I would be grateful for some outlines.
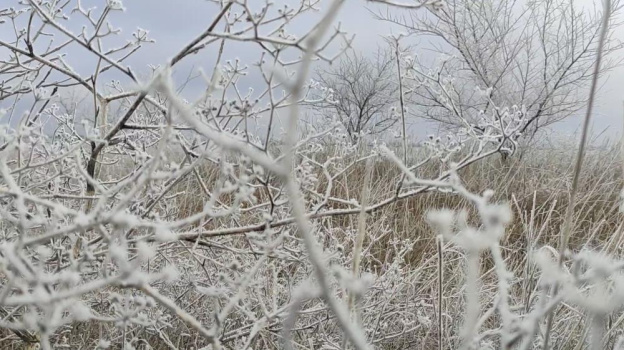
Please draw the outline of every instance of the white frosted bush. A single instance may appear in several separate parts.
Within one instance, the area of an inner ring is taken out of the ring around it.
[[[7,122],[0,130],[0,326],[8,336],[0,341],[40,344],[41,348],[189,348],[222,349],[296,348],[351,349],[429,347],[432,332],[455,348],[528,348],[538,341],[538,330],[561,302],[573,305],[592,318],[592,344],[602,344],[604,318],[623,304],[622,262],[606,254],[588,251],[547,256],[548,247],[531,253],[542,274],[537,276],[539,295],[525,307],[513,291],[516,281],[500,244],[513,217],[509,205],[493,202],[494,192],[472,193],[461,184],[458,171],[499,152],[514,153],[525,122],[523,106],[497,106],[497,116],[475,110],[470,118],[457,114],[464,126],[445,137],[430,136],[414,157],[408,157],[406,130],[397,133],[404,143],[396,147],[379,140],[353,145],[338,122],[301,129],[304,106],[318,98],[332,104],[334,92],[307,77],[314,61],[333,62],[353,39],[333,24],[343,1],[301,1],[295,6],[242,0],[212,1],[208,29],[176,48],[170,60],[139,75],[124,61],[145,46],[157,43],[141,27],[127,35],[113,25],[116,16],[128,15],[121,0],[107,0],[102,8],[85,8],[81,2],[26,0],[0,5],[1,28],[15,27],[13,39],[0,39],[6,57],[0,59],[2,118]],[[478,215],[445,209],[423,213],[440,238],[438,255],[418,265],[408,261],[418,244],[417,237],[395,237],[390,219],[377,212],[403,200],[435,191],[466,198]],[[408,92],[425,83],[450,110],[456,103],[452,76],[441,77],[441,71],[422,71],[411,54],[398,54],[403,41],[395,37],[397,82]],[[172,73],[186,57],[214,51],[214,68],[202,70],[203,92],[194,100],[182,95]],[[463,270],[454,314],[442,314],[442,287],[423,286],[422,278],[438,258],[438,269],[455,264]],[[400,173],[388,192],[374,193],[374,166]],[[376,0],[398,9],[445,10],[442,1],[400,2]],[[97,63],[90,73],[78,73],[70,44]],[[222,48],[232,44],[252,46],[259,57],[233,58]],[[349,193],[346,181],[355,169],[366,168],[356,193]],[[408,110],[401,95],[392,115],[404,123]],[[491,259],[494,282],[485,280],[482,269],[485,257]],[[67,100],[75,91],[85,94],[85,106]],[[436,174],[427,177],[420,172],[428,164],[435,164]],[[494,290],[489,299],[480,297],[485,285]],[[249,88],[248,76],[255,76],[261,87]],[[348,227],[339,220],[355,217],[358,224]],[[487,87],[481,97],[488,104],[493,88]],[[453,254],[457,259],[443,262],[443,254]],[[291,33],[294,22],[306,29]]]

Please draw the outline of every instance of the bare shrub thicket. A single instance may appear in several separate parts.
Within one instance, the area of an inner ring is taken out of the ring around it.
[[[395,37],[395,113],[401,141],[395,147],[378,143],[354,144],[338,119],[302,133],[298,128],[303,105],[334,101],[333,90],[307,78],[314,60],[333,61],[352,41],[335,23],[343,1],[302,1],[295,6],[242,0],[212,1],[213,16],[196,38],[173,49],[172,58],[143,78],[124,63],[144,46],[155,45],[147,30],[121,31],[113,23],[125,10],[120,0],[109,0],[95,10],[78,1],[20,0],[1,5],[0,97],[4,124],[0,132],[0,306],[1,348],[248,349],[279,348],[290,349],[527,348],[613,347],[621,333],[623,290],[617,198],[619,168],[581,167],[584,151],[560,183],[547,173],[567,167],[537,156],[500,165],[493,156],[502,151],[512,154],[522,131],[531,121],[523,100],[502,101],[492,97],[499,86],[479,85],[474,109],[458,110],[459,98],[446,88],[451,77],[437,70],[424,74],[440,88],[428,90],[462,123],[455,133],[414,146],[406,141],[406,96],[422,85],[423,73]],[[204,89],[200,97],[188,102],[179,93],[171,72],[189,55],[214,52],[214,67],[203,67]],[[435,0],[420,3],[376,0],[402,11],[446,11],[447,7]],[[594,96],[602,50],[595,46],[606,41],[609,16],[603,16],[601,39],[592,44]],[[259,57],[230,60],[225,49],[231,44],[252,46]],[[60,102],[64,91],[87,91],[87,106]],[[244,77],[254,73],[265,88],[248,91]],[[74,55],[94,68],[86,74],[73,68]],[[481,105],[493,106],[495,115],[478,110]],[[296,23],[308,29],[295,35],[291,31]]]

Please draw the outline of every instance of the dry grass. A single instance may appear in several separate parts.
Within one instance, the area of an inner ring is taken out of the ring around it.
[[[409,240],[414,247],[403,257],[403,277],[407,287],[393,289],[387,299],[401,301],[392,308],[410,308],[416,310],[423,322],[430,321],[432,325],[424,331],[409,333],[377,345],[383,349],[436,348],[441,331],[445,349],[456,348],[459,344],[458,331],[461,327],[464,304],[464,254],[447,244],[443,253],[444,264],[442,290],[438,286],[439,280],[435,233],[425,221],[425,214],[432,209],[443,208],[472,210],[466,201],[456,194],[432,191],[386,206],[369,216],[361,270],[376,272],[388,266],[398,253],[393,244]],[[495,201],[509,202],[514,215],[502,245],[508,266],[516,278],[513,282],[510,304],[529,309],[535,301],[537,272],[531,261],[530,251],[543,246],[557,247],[560,229],[568,199],[574,152],[572,147],[557,146],[546,148],[534,148],[526,151],[520,156],[504,161],[497,157],[482,160],[462,170],[460,176],[466,187],[473,191],[496,190]],[[617,257],[622,255],[621,217],[619,213],[619,194],[622,184],[620,153],[617,147],[606,145],[590,150],[581,178],[581,184],[574,219],[574,231],[569,248],[575,252],[586,248],[607,251]],[[563,304],[558,311],[553,330],[553,349],[575,349],[584,343],[585,325],[583,313]],[[208,198],[197,177],[190,173],[172,192],[175,203],[168,215],[180,218],[199,212]],[[322,227],[321,232],[332,232],[325,237],[319,237],[330,253],[338,243],[342,245],[347,257],[353,246],[358,216],[332,216],[318,221]],[[372,170],[370,201],[374,203],[393,195],[400,173],[390,162],[376,161]],[[178,302],[183,309],[196,311],[198,319],[210,319],[210,314],[201,311],[214,307],[211,302],[192,292],[183,283],[165,287],[169,295],[179,296]],[[359,198],[365,166],[363,161],[335,180],[332,194],[339,198]],[[242,203],[240,215],[204,222],[204,229],[209,230],[216,227],[253,224],[261,220],[255,210],[244,211],[251,203]],[[482,259],[481,294],[484,306],[491,305],[496,291],[491,259]],[[169,341],[182,348],[193,346],[197,338],[184,324],[175,321],[173,330],[163,331]],[[88,343],[84,339],[96,338],[101,331],[88,324],[75,324],[63,333],[73,338],[70,343]],[[222,176],[217,166],[207,164],[197,171],[209,193]],[[292,276],[306,274],[299,265],[286,263],[279,277],[280,283],[297,284]],[[140,337],[148,341],[153,349],[167,348],[160,335],[140,333]],[[249,246],[244,235],[228,239],[227,246],[233,249],[245,249]],[[189,283],[204,273],[192,264],[182,274]],[[181,242],[166,249],[173,256],[187,253]],[[442,315],[443,331],[438,328],[438,293],[443,295]],[[419,170],[422,174],[434,175],[440,170],[432,163]],[[319,173],[316,191],[324,191],[327,185]],[[232,203],[236,198],[225,194],[218,197],[221,203]],[[18,349],[16,342],[0,342],[6,349]],[[486,323],[495,329],[498,317],[494,315]],[[209,248],[206,254],[219,254],[223,250]],[[263,201],[266,195],[260,186],[257,195]],[[331,208],[340,208],[341,204],[331,203]],[[382,237],[373,242],[369,237]],[[375,291],[383,296],[386,290]],[[268,298],[272,289],[267,287]],[[336,331],[328,328],[327,333]]]
[[[514,158],[504,160],[494,157],[473,164],[460,172],[460,176],[466,187],[473,191],[496,190],[495,201],[509,203],[513,211],[513,220],[502,243],[507,264],[516,277],[511,293],[512,303],[530,310],[536,293],[536,269],[531,262],[531,252],[543,246],[557,247],[561,228],[569,196],[574,148],[561,145],[555,147],[533,148]],[[393,258],[397,250],[389,248],[393,241],[409,240],[414,246],[404,259],[407,277],[414,286],[401,292],[431,308],[423,308],[425,317],[436,320],[438,285],[436,235],[425,221],[425,214],[432,209],[442,208],[471,210],[467,202],[458,195],[433,191],[393,203],[372,214],[366,226],[368,237],[376,237],[387,231],[383,238],[369,244],[362,261],[363,270],[375,271]],[[619,193],[622,186],[621,161],[618,147],[604,145],[588,151],[586,164],[581,175],[581,183],[574,216],[574,228],[569,247],[573,251],[593,249],[621,256],[622,226],[619,211]],[[444,250],[443,294],[444,338],[448,348],[456,348],[462,319],[464,274],[462,253],[448,246]],[[564,304],[557,312],[553,332],[554,349],[573,349],[583,344],[585,331],[582,313]],[[400,173],[390,162],[377,161],[372,172],[371,204],[393,195]],[[337,216],[321,220],[324,231],[332,231],[333,241],[323,241],[328,248],[338,240],[346,252],[351,251],[354,241],[350,232],[356,232],[357,216]],[[363,161],[334,182],[333,195],[339,198],[358,198],[365,169]],[[202,209],[203,201],[196,178],[189,177],[180,187],[180,192],[187,194],[179,197],[179,215],[183,217]],[[492,262],[486,257],[482,262],[482,295],[486,306],[495,294],[495,277],[492,271]],[[385,348],[392,349],[417,343],[424,348],[437,346],[437,328],[433,326],[427,334],[414,334],[412,340],[406,339]],[[205,183],[214,182],[218,176],[217,168],[207,165],[201,172]],[[252,224],[260,218],[243,215],[238,218],[240,225]],[[433,174],[440,170],[434,165],[427,165],[419,172]],[[319,180],[316,191],[323,192],[328,184]],[[496,324],[495,315],[487,323]],[[226,202],[233,199],[225,196],[220,199]],[[341,204],[332,204],[331,208],[340,208]],[[205,228],[218,227],[218,222]]]
[[[569,195],[574,150],[563,146],[529,149],[519,156],[505,160],[497,156],[479,161],[460,171],[460,178],[469,190],[479,192],[489,189],[495,190],[494,202],[509,202],[514,212],[513,222],[508,228],[506,239],[503,243],[512,250],[525,250],[529,238],[539,230],[543,231],[538,241],[531,241],[532,245],[557,245],[559,232]],[[622,182],[621,160],[617,147],[605,145],[595,148],[589,152],[581,177],[580,195],[577,201],[574,230],[570,246],[574,251],[586,247],[600,247],[612,239],[619,226],[618,200]],[[454,194],[431,191],[393,203],[374,213],[369,221],[369,231],[380,230],[382,224],[391,230],[390,238],[408,239],[416,240],[418,248],[409,255],[410,264],[418,264],[434,246],[435,235],[425,220],[426,211],[443,208],[470,210],[465,199]],[[400,174],[394,164],[382,160],[374,163],[372,173],[371,204],[380,201],[394,194]],[[186,217],[202,210],[206,198],[196,177],[190,175],[178,186],[177,217]],[[337,198],[358,198],[365,169],[364,162],[360,162],[339,178],[334,181],[332,195]],[[202,182],[208,187],[216,182],[220,172],[215,165],[207,164],[200,170]],[[327,226],[355,229],[355,218],[351,216],[338,216],[324,221]],[[419,169],[420,174],[435,174],[440,170],[435,164]],[[240,225],[256,223],[257,217],[240,215]],[[224,203],[230,203],[234,199],[229,195],[222,195],[218,199]],[[316,190],[321,194],[326,188],[326,182],[320,181]],[[261,189],[256,193],[261,201],[267,198]],[[345,208],[344,204],[332,204],[331,209]],[[243,210],[252,204],[242,203]],[[316,176],[323,181],[322,173]]]

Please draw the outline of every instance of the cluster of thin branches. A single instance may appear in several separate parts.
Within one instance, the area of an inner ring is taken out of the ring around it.
[[[137,29],[123,45],[111,46],[126,34],[114,25],[114,17],[124,13],[121,0],[107,0],[101,9],[87,8],[79,1],[22,0],[0,10],[1,26],[13,29],[14,39],[1,38],[0,95],[4,125],[0,133],[0,294],[1,328],[7,331],[1,342],[17,340],[51,348],[269,348],[407,348],[428,340],[443,296],[434,304],[415,287],[426,265],[406,266],[405,257],[413,248],[415,241],[395,239],[383,217],[376,217],[371,230],[371,215],[401,200],[435,190],[463,195],[475,204],[481,224],[472,228],[465,213],[435,212],[428,217],[441,234],[440,253],[450,245],[460,247],[466,270],[464,320],[452,345],[472,349],[494,339],[504,348],[534,346],[540,325],[563,300],[586,308],[594,320],[593,345],[602,344],[601,323],[612,308],[621,306],[620,264],[588,252],[570,258],[571,268],[564,274],[567,261],[561,253],[557,270],[542,254],[536,258],[543,268],[535,300],[525,313],[517,313],[509,294],[512,283],[499,242],[511,214],[505,206],[490,203],[491,193],[473,195],[460,184],[457,171],[501,151],[512,153],[527,119],[523,105],[496,106],[494,114],[484,109],[467,118],[442,72],[422,72],[395,38],[398,105],[394,109],[403,143],[395,148],[380,144],[364,155],[338,120],[305,133],[298,128],[302,105],[333,102],[332,92],[307,78],[314,60],[334,61],[353,39],[333,24],[343,1],[302,0],[296,7],[243,0],[213,1],[214,17],[203,31],[144,79],[124,63],[144,46],[155,44],[147,30]],[[419,159],[408,158],[405,97],[425,84],[462,124],[461,130],[445,138],[430,137]],[[205,85],[200,97],[190,102],[179,94],[171,72],[187,57],[207,50],[216,52],[215,65],[202,73]],[[496,302],[483,314],[479,298],[480,254],[487,250],[492,255],[498,280]],[[388,160],[401,174],[390,192],[371,196],[371,167]],[[226,57],[227,46],[236,42],[256,48],[258,57],[251,65]],[[346,193],[340,188],[348,172],[362,164],[367,169],[359,193]],[[442,2],[404,3],[377,0],[399,8],[440,11]],[[89,102],[84,110],[61,100],[77,88],[87,93]],[[72,54],[92,57],[93,71],[85,74],[73,68]],[[308,15],[315,19],[303,35],[291,35],[292,25]],[[255,74],[265,87],[261,90],[245,89],[245,75]],[[437,316],[438,343],[441,348],[444,323],[441,312]],[[426,163],[438,169],[434,176],[418,175]],[[500,326],[482,329],[495,312]],[[483,104],[497,105],[487,86]],[[371,252],[381,241],[385,244],[382,255]],[[349,217],[357,217],[356,228],[343,223]]]

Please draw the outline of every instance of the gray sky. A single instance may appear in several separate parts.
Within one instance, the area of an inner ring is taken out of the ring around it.
[[[147,45],[135,56],[126,62],[139,73],[148,73],[147,65],[163,63],[185,44],[205,28],[215,15],[216,6],[204,0],[125,0],[124,5],[127,9],[125,13],[114,13],[110,18],[111,22],[124,31],[119,39],[121,43],[138,27],[150,30],[150,36],[156,40],[155,44]],[[369,11],[385,11],[386,6],[373,4],[362,0],[347,0],[338,17],[345,31],[355,34],[354,48],[362,53],[373,52],[382,42],[382,36],[401,31],[400,28],[393,28],[390,24],[373,19]],[[599,131],[607,130],[606,134],[613,136],[621,134],[622,126],[624,97],[622,93],[624,84],[624,67],[618,67],[603,80],[594,116],[594,130]],[[177,77],[180,81],[187,75],[192,67],[203,67],[211,69],[215,55],[211,48],[200,54],[189,57],[177,68]],[[250,44],[234,44],[226,49],[226,56],[240,57],[243,62],[250,63],[258,58],[258,54]],[[87,55],[76,55],[71,62],[77,71],[84,73],[92,72],[95,62]],[[568,132],[577,129],[580,123],[580,117],[576,116],[556,125],[556,129]],[[314,24],[315,14],[293,24],[292,31],[302,31]],[[83,0],[83,5],[86,7],[95,6],[102,8],[105,0]],[[624,41],[624,28],[620,28],[615,35]],[[594,0],[575,0],[585,4],[590,4]],[[201,85],[198,80],[197,85],[193,84],[189,85],[189,90]],[[248,85],[253,86],[258,82],[250,80]],[[293,1],[274,1],[279,4]],[[7,53],[0,50],[1,57]]]
[[[189,40],[202,29],[213,15],[211,10],[215,8],[202,0],[182,0],[176,1],[162,0],[126,0],[127,13],[119,17],[118,21],[125,27],[139,26],[150,30],[153,36],[158,42],[146,57],[144,53],[141,59],[151,63],[162,62],[183,43]],[[347,0],[338,17],[345,30],[355,34],[354,48],[361,52],[373,52],[382,42],[382,36],[400,32],[401,28],[393,27],[388,23],[375,20],[369,12],[385,11],[387,6],[374,4],[361,0]],[[624,67],[619,66],[600,82],[602,86],[593,116],[593,127],[596,132],[601,132],[606,129],[606,135],[615,136],[621,134],[624,111]],[[555,125],[555,129],[567,132],[575,131],[580,126],[581,116],[577,115]],[[189,58],[184,67],[201,66],[205,59],[201,56]],[[599,4],[601,0],[576,0],[579,4],[587,6],[597,2]],[[624,40],[624,27],[620,27],[615,34],[618,39]],[[308,17],[309,21],[302,21],[297,25],[305,26],[312,22],[314,18]],[[245,61],[245,51],[232,53],[238,55]],[[280,4],[289,1],[275,1]],[[624,51],[618,53],[624,56]],[[143,62],[137,62],[138,66]]]

